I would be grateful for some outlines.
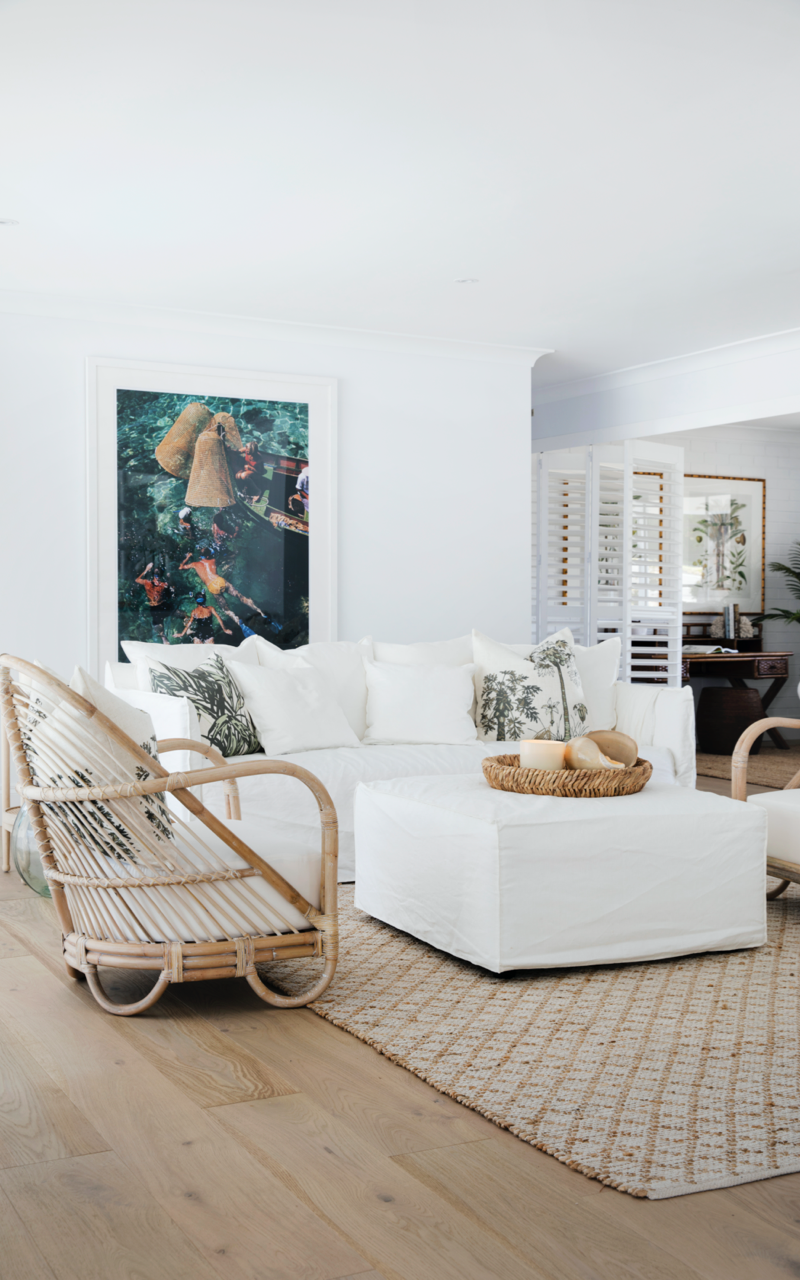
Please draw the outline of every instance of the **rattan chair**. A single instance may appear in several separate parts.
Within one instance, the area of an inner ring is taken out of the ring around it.
[[[229,762],[208,745],[175,739],[158,743],[159,751],[192,750],[210,757],[211,767],[172,774],[91,703],[38,666],[3,654],[0,658],[0,700],[4,731],[3,806],[8,809],[9,748],[17,770],[16,790],[26,803],[62,930],[65,964],[71,977],[85,976],[96,1001],[111,1014],[133,1015],[154,1005],[170,983],[243,976],[264,1001],[283,1008],[303,1006],[323,993],[333,977],[337,959],[337,818],[327,790],[308,770],[279,760]],[[314,794],[321,817],[319,908],[234,833],[240,813],[236,778],[265,773],[293,775]],[[302,995],[286,996],[267,987],[255,966],[268,960],[323,956],[323,972]],[[101,986],[98,966],[156,971],[159,976],[150,993],[133,1004],[112,1003]],[[229,825],[209,812],[189,788],[218,780],[226,784]],[[179,803],[167,808],[165,792]]]
[[[800,794],[793,806],[797,810],[796,823],[790,823],[793,835],[786,839],[785,822],[780,823],[780,832],[774,817],[770,823],[770,811],[775,807],[774,796],[782,796],[784,792],[800,790],[800,771],[797,772],[781,791],[752,797],[753,801],[766,809],[768,813],[768,846],[767,873],[781,882],[767,894],[767,899],[775,899],[783,893],[790,883],[800,883]],[[800,729],[800,720],[782,717],[767,717],[751,724],[738,739],[732,756],[731,785],[732,799],[747,801],[747,771],[750,751],[757,738],[771,728],[791,728]]]

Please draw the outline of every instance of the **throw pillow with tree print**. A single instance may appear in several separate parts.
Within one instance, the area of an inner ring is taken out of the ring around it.
[[[589,730],[587,707],[575,658],[574,647],[565,638],[554,637],[532,648],[526,657],[478,632],[473,632],[478,737],[485,741],[518,741],[524,738],[546,737],[566,741]]]

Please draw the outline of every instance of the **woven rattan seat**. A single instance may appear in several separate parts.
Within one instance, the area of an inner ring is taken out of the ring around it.
[[[208,744],[172,739],[158,744],[159,751],[190,750],[210,758],[209,768],[172,774],[91,702],[36,665],[5,655],[0,658],[0,694],[5,742],[17,769],[17,792],[26,803],[62,930],[65,962],[71,977],[85,976],[96,1001],[110,1013],[132,1015],[154,1005],[170,983],[243,976],[262,999],[281,1008],[303,1006],[320,995],[331,982],[337,959],[337,818],[327,789],[308,770],[281,760],[243,760],[230,764]],[[289,774],[313,793],[321,814],[320,876],[302,892],[235,833],[240,814],[236,778],[257,773]],[[286,996],[269,988],[256,971],[258,962],[323,956],[323,972],[302,995]],[[151,970],[159,973],[154,987],[142,1000],[126,1005],[112,1003],[102,988],[97,966]],[[209,812],[189,788],[221,780],[227,787],[228,824]]]

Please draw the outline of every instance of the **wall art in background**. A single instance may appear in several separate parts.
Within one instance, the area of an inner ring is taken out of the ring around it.
[[[97,661],[121,657],[120,641],[130,639],[163,643],[236,644],[255,633],[286,649],[333,635],[333,380],[138,366],[90,361],[90,387],[94,386],[94,411],[90,425],[90,474],[96,494],[94,538],[90,539],[90,630],[96,637]]]
[[[761,479],[686,474],[684,478],[683,545],[683,613],[718,613],[726,604],[737,604],[742,612],[759,613],[764,609],[764,553],[765,481]]]

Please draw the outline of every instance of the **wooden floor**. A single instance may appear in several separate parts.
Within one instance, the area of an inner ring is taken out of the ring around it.
[[[0,877],[0,1277],[4,1280],[286,1280],[298,1278],[383,1280],[763,1280],[800,1276],[800,1174],[661,1202],[639,1201],[577,1174],[452,1101],[307,1010],[278,1012],[262,1005],[243,981],[194,984],[164,998],[152,1014],[129,1020],[108,1016],[63,971],[51,905],[33,896],[13,873]],[[116,995],[132,989],[120,975]],[[704,778],[709,791],[728,785]]]

